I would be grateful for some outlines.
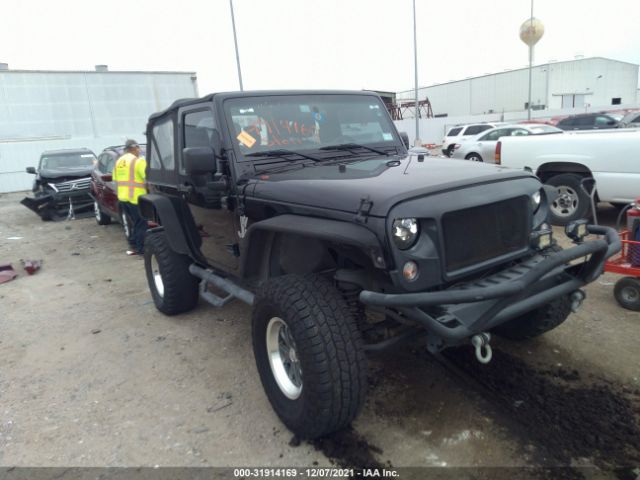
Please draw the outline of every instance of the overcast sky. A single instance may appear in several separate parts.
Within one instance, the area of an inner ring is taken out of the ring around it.
[[[0,0],[0,62],[8,63],[11,69],[69,69],[92,70],[95,64],[108,64],[111,70],[165,70],[196,71],[201,94],[238,89],[237,75],[228,0],[111,0],[103,1],[69,0]],[[398,91],[413,88],[412,1],[405,0],[234,0],[236,22],[244,85],[245,89],[316,88],[368,89]],[[528,62],[527,48],[518,38],[519,25],[530,15],[530,0],[416,0],[418,31],[419,82],[422,86],[525,66]],[[638,64],[640,60],[640,0],[535,0],[534,15],[545,24],[545,34],[536,49],[535,63],[571,59],[576,55],[602,56]]]

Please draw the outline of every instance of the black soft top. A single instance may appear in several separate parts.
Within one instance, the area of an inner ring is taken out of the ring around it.
[[[213,93],[199,98],[185,98],[174,101],[168,108],[153,114],[149,118],[150,123],[157,119],[171,113],[182,107],[209,102],[213,102],[214,98],[224,100],[231,98],[253,97],[260,96],[275,96],[280,95],[284,96],[293,95],[370,95],[378,96],[376,92],[368,91],[334,90],[258,90],[254,91],[240,91]]]

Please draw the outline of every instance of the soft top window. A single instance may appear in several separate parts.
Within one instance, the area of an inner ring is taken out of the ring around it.
[[[150,159],[149,168],[156,170],[172,170],[175,164],[174,155],[173,120],[170,118],[157,123],[152,129],[153,137],[153,142],[150,149]]]

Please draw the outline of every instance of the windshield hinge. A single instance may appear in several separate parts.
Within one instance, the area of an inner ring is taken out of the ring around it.
[[[370,212],[374,202],[371,201],[369,196],[360,200],[360,204],[356,213],[356,217],[355,218],[356,222],[361,223],[366,223]]]

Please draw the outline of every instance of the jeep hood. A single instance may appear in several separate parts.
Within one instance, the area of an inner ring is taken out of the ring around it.
[[[256,177],[252,196],[260,200],[357,213],[362,200],[367,198],[373,203],[369,215],[384,217],[395,204],[408,199],[485,183],[500,182],[513,179],[534,177],[531,173],[483,163],[426,156],[421,163],[414,154],[402,158],[392,157],[350,162],[343,166],[336,164],[329,165],[313,164],[277,173],[262,171]]]
[[[94,166],[83,166],[79,167],[50,169],[42,169],[38,171],[39,177],[44,180],[62,181],[62,179],[70,180],[77,178],[81,178],[90,176],[93,170]]]

